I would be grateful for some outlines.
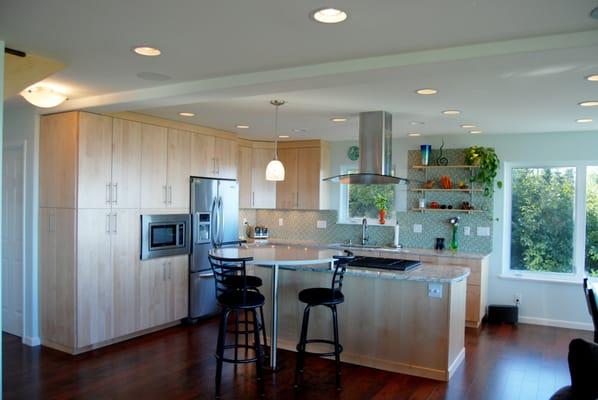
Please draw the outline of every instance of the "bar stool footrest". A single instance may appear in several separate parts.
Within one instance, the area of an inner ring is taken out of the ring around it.
[[[335,351],[329,352],[309,352],[305,350],[305,348],[301,349],[301,344],[297,344],[296,348],[298,352],[302,352],[307,355],[323,357],[332,357],[336,355]],[[335,346],[335,342],[330,340],[320,339],[310,339],[305,341],[305,345],[312,343],[328,344],[334,346]],[[342,353],[343,349],[342,345],[339,344],[339,354]]]

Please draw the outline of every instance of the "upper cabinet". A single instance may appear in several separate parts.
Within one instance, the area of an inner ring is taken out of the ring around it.
[[[191,176],[233,179],[237,179],[237,158],[238,146],[236,140],[193,133],[192,135]]]
[[[186,131],[169,129],[168,134],[167,173],[167,206],[173,208],[189,208],[190,173],[191,141],[191,133]]]
[[[244,141],[239,147],[238,156],[238,175],[240,199],[240,208],[262,208],[260,209],[276,208],[276,183],[265,179],[265,172],[267,164],[272,160],[273,154],[273,146],[269,143]]]
[[[214,156],[215,160],[215,177],[220,178],[237,179],[237,159],[238,145],[236,141],[217,137],[215,140]]]
[[[238,151],[238,170],[239,193],[239,208],[251,208],[253,203],[252,186],[252,163],[253,151],[252,147],[244,146],[239,146]]]
[[[322,182],[323,178],[330,176],[329,159],[329,149],[327,143],[319,140],[311,141],[284,142],[279,145],[278,157],[285,167],[285,180],[276,183],[276,207],[282,209],[300,209],[313,210],[329,208],[329,184]]]
[[[167,204],[167,154],[168,132],[167,128],[147,124],[143,124],[142,129],[141,186],[141,208],[164,208]]]
[[[141,172],[141,150],[142,124],[138,122],[129,121],[118,119],[113,119],[112,148],[112,170],[113,192],[113,208],[128,209],[136,208],[140,207],[141,189],[141,184],[140,180]]]

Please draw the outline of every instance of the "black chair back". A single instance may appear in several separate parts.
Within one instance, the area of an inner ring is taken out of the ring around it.
[[[335,269],[331,285],[331,289],[334,291],[341,291],[344,277],[348,263],[355,258],[352,252],[346,251],[346,255],[338,256],[332,256],[335,260]]]
[[[229,286],[226,285],[226,278],[235,275],[241,275],[245,281],[246,277],[246,263],[253,260],[253,257],[237,258],[227,258],[210,255],[208,257],[212,271],[214,275],[214,279],[216,292],[216,297],[217,297],[225,292],[232,290]],[[246,284],[241,288],[236,290],[247,292],[247,286]]]
[[[591,317],[593,321],[594,329],[594,342],[598,344],[598,307],[597,303],[596,294],[593,289],[588,283],[588,278],[584,278],[583,284],[584,294],[585,295],[588,308]]]

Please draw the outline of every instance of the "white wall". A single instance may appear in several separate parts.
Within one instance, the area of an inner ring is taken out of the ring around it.
[[[24,285],[23,291],[24,295],[23,308],[24,312],[23,343],[34,346],[40,344],[39,332],[38,289],[38,261],[37,257],[38,241],[38,152],[39,118],[34,108],[20,99],[15,99],[5,103],[4,122],[4,144],[20,144],[25,142],[26,153],[25,219],[25,236]]]
[[[500,278],[502,268],[504,194],[503,190],[496,190],[494,204],[495,214],[500,220],[493,225],[493,249],[491,260],[489,283],[489,304],[512,304],[514,295],[521,294],[520,318],[522,322],[587,329],[593,329],[591,324],[581,286],[581,281],[578,285],[559,283],[516,280]],[[445,148],[464,148],[474,145],[494,147],[502,162],[519,162],[524,161],[548,163],[552,161],[598,161],[598,131],[580,133],[561,133],[506,135],[460,135],[402,138],[393,140],[393,162],[396,166],[398,176],[406,176],[407,158],[407,150],[419,149],[420,144],[431,144],[434,149],[440,148],[441,140],[445,140]],[[331,142],[332,173],[336,174],[341,165],[351,164],[346,155],[347,148],[357,142]],[[502,164],[498,179],[502,180],[505,165]],[[333,194],[333,201],[338,203],[338,194]]]
[[[3,89],[4,89],[4,46],[4,41],[0,40],[0,53],[3,57],[0,57],[0,121],[0,139],[2,138],[3,130],[3,111],[4,107],[3,103],[4,95]],[[2,308],[2,290],[1,273],[0,276],[0,311]],[[2,156],[0,152],[0,186],[2,182]],[[0,271],[2,267],[2,250],[0,245]],[[0,360],[3,360],[2,353],[2,341],[0,341]],[[2,362],[0,362],[0,377],[3,376],[2,373]],[[0,379],[0,393],[2,393],[2,383],[3,379]],[[2,318],[0,318],[0,334],[2,331]],[[1,212],[0,214],[0,229],[1,227]],[[0,208],[1,206],[1,196],[0,198]]]

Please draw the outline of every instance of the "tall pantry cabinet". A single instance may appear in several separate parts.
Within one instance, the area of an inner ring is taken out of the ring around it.
[[[155,310],[141,300],[150,297],[144,290],[155,293],[156,285],[144,285],[144,274],[159,275],[139,260],[140,229],[142,174],[142,164],[147,154],[142,153],[144,131],[156,128],[146,124],[83,112],[69,112],[41,117],[40,126],[40,284],[42,344],[68,352],[78,353],[153,326],[140,320],[139,315],[148,309],[165,316],[157,319],[164,324],[186,315],[186,298],[178,301],[170,313],[166,311],[178,293],[187,291],[186,272],[187,264],[175,257],[161,260],[163,270],[168,263],[169,273],[158,274],[164,278],[159,287],[165,298],[164,309]],[[166,171],[167,158],[157,169]],[[166,201],[172,192],[166,191]]]

